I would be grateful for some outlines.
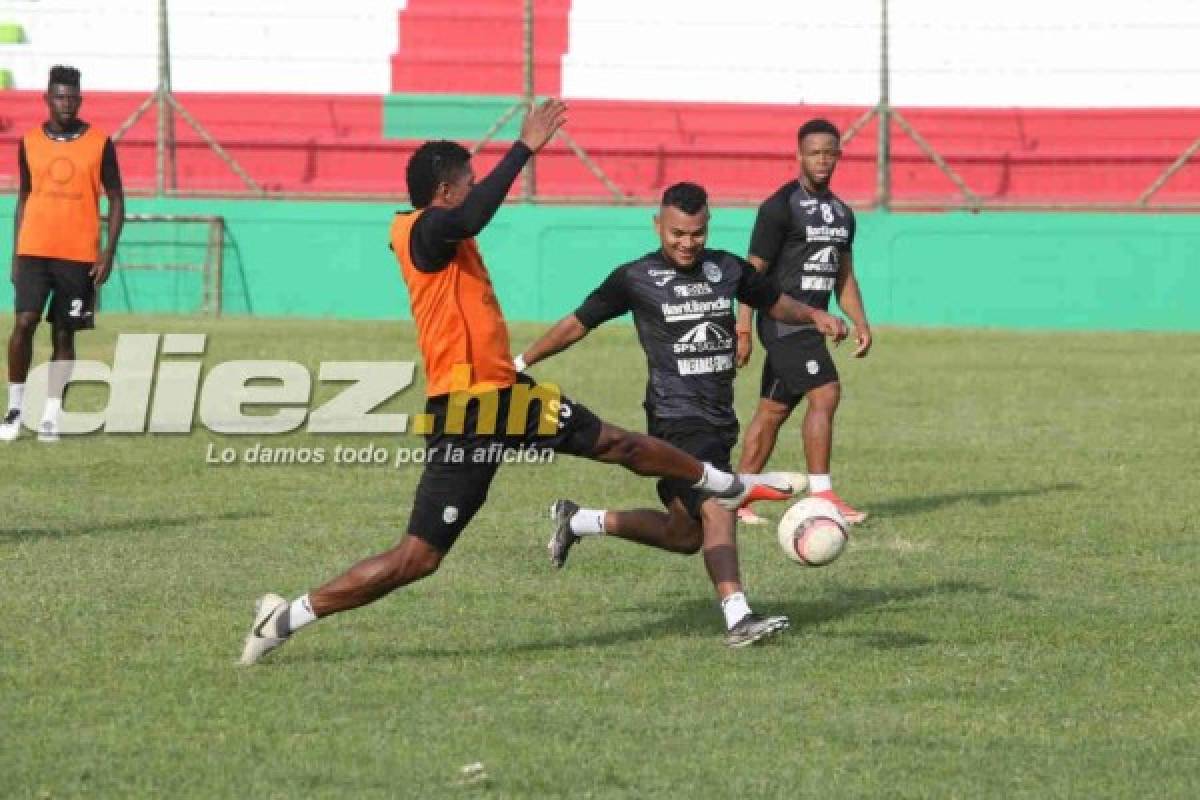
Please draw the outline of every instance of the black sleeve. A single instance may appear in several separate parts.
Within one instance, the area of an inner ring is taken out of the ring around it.
[[[32,192],[32,180],[23,140],[19,143],[18,150],[19,180],[19,192],[25,194]]]
[[[856,218],[852,210],[847,207],[846,210],[849,223],[849,235],[847,244],[843,251],[847,253],[852,253],[854,241],[856,235],[857,225]]]
[[[631,310],[631,300],[625,277],[625,268],[621,267],[613,271],[600,286],[591,293],[574,313],[577,319],[588,329],[592,329]]]
[[[737,262],[741,270],[736,291],[737,299],[741,302],[758,309],[766,310],[773,306],[779,299],[781,291],[774,279],[765,273],[761,273],[748,262],[731,255],[729,256]]]
[[[435,272],[444,268],[452,259],[459,242],[475,236],[486,226],[504,200],[513,183],[533,153],[527,146],[518,141],[514,143],[507,153],[488,175],[471,189],[462,205],[452,209],[430,207],[414,225],[411,241],[411,253],[415,268],[425,272]]]
[[[748,254],[763,259],[769,266],[773,265],[781,250],[786,238],[790,215],[785,196],[778,192],[762,204],[759,209],[754,226],[749,248]]]
[[[101,182],[107,194],[122,192],[122,183],[116,155],[115,147],[110,139],[106,139],[102,155],[101,172]]]

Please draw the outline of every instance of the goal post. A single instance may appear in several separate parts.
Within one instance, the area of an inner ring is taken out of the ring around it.
[[[225,226],[223,217],[202,215],[128,214],[114,260],[113,273],[102,289],[100,301],[103,310],[133,313],[196,314],[221,316],[223,304],[223,274]]]

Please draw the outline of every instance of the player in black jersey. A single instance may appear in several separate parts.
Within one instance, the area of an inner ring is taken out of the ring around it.
[[[750,243],[749,262],[773,278],[787,294],[817,309],[828,310],[831,293],[836,295],[839,306],[853,323],[854,357],[866,357],[872,345],[872,336],[853,265],[852,248],[855,235],[855,214],[828,187],[841,154],[839,129],[825,119],[814,119],[805,123],[798,131],[800,178],[783,186],[760,206]],[[833,491],[830,470],[834,416],[840,400],[840,378],[822,335],[810,325],[793,325],[758,315],[757,329],[767,355],[762,377],[760,402],[745,435],[739,471],[759,472],[768,461],[782,426],[802,398],[809,398],[802,428],[810,493],[833,501],[851,524],[864,521],[867,514],[851,507]],[[737,334],[738,367],[746,365],[751,353],[751,309],[740,307]],[[747,506],[738,512],[740,519],[752,523],[765,522]]]
[[[662,247],[614,270],[574,313],[561,320],[518,357],[519,368],[532,365],[574,344],[602,323],[631,311],[649,369],[645,403],[649,433],[715,465],[728,464],[739,429],[733,405],[735,301],[765,310],[769,316],[794,325],[806,325],[839,341],[847,332],[842,320],[783,295],[774,282],[731,253],[705,248],[709,219],[706,192],[697,184],[683,183],[667,188],[655,223]],[[787,627],[787,617],[762,617],[750,611],[740,580],[736,547],[734,514],[679,481],[661,480],[657,489],[667,512],[646,509],[626,511],[585,509],[568,500],[558,500],[551,509],[556,531],[549,545],[554,565],[561,567],[580,536],[608,534],[673,552],[691,554],[703,550],[706,568],[720,598],[728,632],[725,642],[734,647],[748,645]]]

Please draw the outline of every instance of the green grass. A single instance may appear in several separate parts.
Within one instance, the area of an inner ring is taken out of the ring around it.
[[[47,447],[28,436],[3,448],[4,517],[0,525],[0,797],[234,797],[1025,798],[1196,797],[1200,791],[1200,713],[1195,697],[1200,672],[1196,445],[1200,419],[1200,336],[882,330],[867,362],[838,356],[846,387],[834,454],[837,488],[874,515],[838,563],[812,571],[785,562],[770,530],[742,529],[742,569],[756,609],[792,615],[793,627],[776,645],[728,652],[702,562],[613,541],[585,541],[561,574],[546,563],[544,507],[559,494],[608,507],[655,505],[653,482],[610,468],[572,460],[503,470],[485,507],[438,575],[366,609],[315,625],[259,669],[233,668],[255,595],[270,589],[294,596],[393,541],[405,525],[417,474],[414,467],[206,465],[207,445],[413,445],[415,437],[352,436],[218,437],[201,428],[185,436],[93,435]],[[110,318],[81,340],[80,357],[110,359],[116,331],[210,331],[209,359],[277,357],[302,361],[412,358],[412,330],[402,324]],[[644,368],[630,328],[612,327],[536,371],[613,422],[640,427]],[[799,468],[798,431],[792,422],[772,466]],[[757,364],[739,377],[739,406],[746,421],[757,390]],[[415,413],[422,399],[414,387],[394,404]],[[514,326],[514,343],[524,345],[539,327]],[[462,780],[461,766],[483,763],[482,779]],[[98,391],[84,387],[72,403],[97,403]]]

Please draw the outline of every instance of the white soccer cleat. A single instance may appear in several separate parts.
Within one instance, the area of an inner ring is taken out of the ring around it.
[[[15,440],[20,436],[21,418],[19,409],[10,409],[0,423],[0,441],[10,442]]]
[[[786,500],[792,497],[794,493],[791,473],[740,474],[736,475],[734,484],[727,492],[714,495],[720,505],[730,511],[735,511],[743,505],[761,500],[772,501]]]
[[[59,431],[57,422],[52,419],[45,419],[39,424],[37,437],[39,442],[48,443],[56,443],[60,441]]]
[[[289,637],[288,633],[280,629],[281,618],[289,606],[288,601],[277,594],[267,593],[256,601],[254,622],[245,639],[243,652],[238,664],[246,666],[254,665],[270,652],[285,643]]]

